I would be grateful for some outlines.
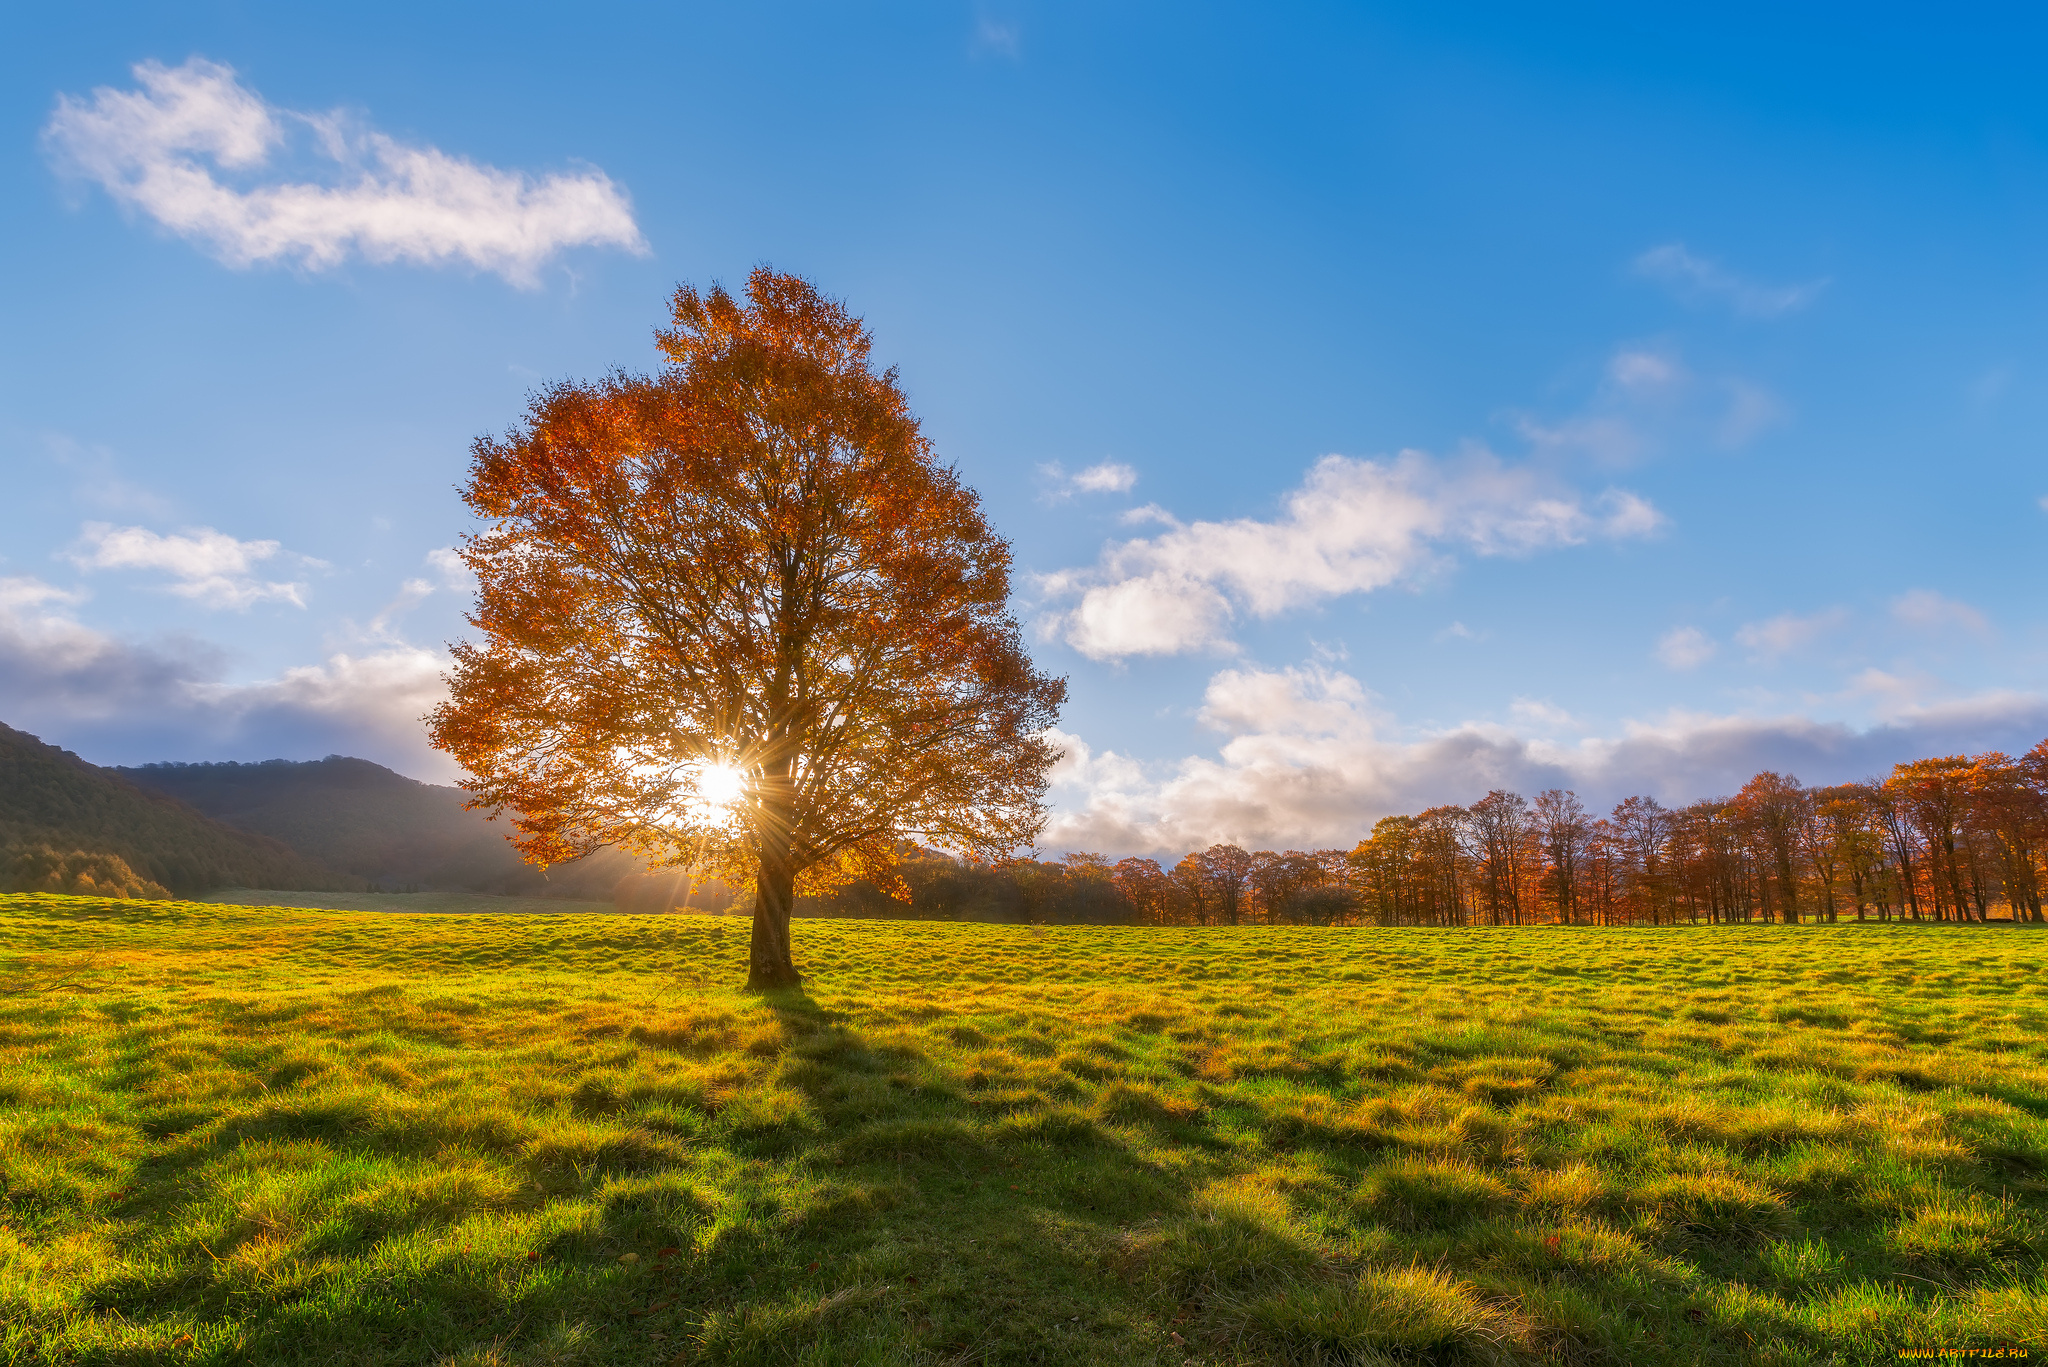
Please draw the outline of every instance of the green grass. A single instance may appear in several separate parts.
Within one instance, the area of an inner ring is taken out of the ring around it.
[[[205,903],[226,905],[441,914],[506,914],[615,913],[617,909],[612,902],[451,891],[439,891],[412,893],[284,892],[265,890],[233,889],[214,893],[203,899]]]
[[[776,1000],[739,995],[747,927],[741,918],[428,916],[9,895],[0,904],[0,1344],[8,1363],[497,1364],[788,1363],[1862,1363],[1919,1347],[2048,1349],[2048,936],[2008,927],[1469,931],[1056,929],[810,920],[797,926],[807,993]]]

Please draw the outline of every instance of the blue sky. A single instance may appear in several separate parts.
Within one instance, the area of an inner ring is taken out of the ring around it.
[[[1268,846],[1347,844],[1384,812],[1562,783],[1601,803],[1640,790],[1674,801],[1729,790],[1761,766],[1839,782],[1924,753],[2028,746],[2048,732],[2048,623],[2041,606],[2048,384],[2048,30],[2022,7],[1465,6],[1064,6],[1039,3],[852,7],[41,7],[0,54],[0,264],[10,326],[0,333],[0,719],[107,763],[356,753],[446,782],[417,725],[464,602],[444,552],[468,526],[454,493],[473,436],[512,424],[535,383],[655,363],[650,335],[676,282],[740,281],[756,262],[808,275],[866,317],[940,450],[979,489],[1017,553],[1018,606],[1042,665],[1072,679],[1050,847],[1171,851],[1223,837]]]

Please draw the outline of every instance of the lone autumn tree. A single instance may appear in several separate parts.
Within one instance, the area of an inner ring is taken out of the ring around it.
[[[788,922],[796,895],[862,877],[900,891],[893,865],[906,840],[990,859],[1032,843],[1045,821],[1046,772],[1059,753],[1045,736],[1065,695],[1065,682],[1036,673],[1008,608],[1010,547],[989,528],[976,495],[933,456],[892,370],[876,373],[864,324],[804,280],[757,268],[741,302],[720,288],[676,291],[672,327],[656,335],[670,365],[657,374],[560,383],[535,395],[522,428],[476,441],[464,500],[490,524],[461,549],[477,576],[476,643],[455,646],[449,699],[428,718],[433,742],[465,766],[474,805],[509,812],[524,857],[545,867],[609,846],[754,886],[749,988],[796,985]]]

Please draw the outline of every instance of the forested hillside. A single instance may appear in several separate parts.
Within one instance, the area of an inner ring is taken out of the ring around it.
[[[304,889],[360,886],[358,882],[276,841],[214,820],[171,796],[145,789],[28,734],[0,725],[0,876],[16,884],[26,877],[39,887],[52,876],[107,878],[116,860],[142,879],[182,894],[222,886]]]
[[[385,889],[434,888],[608,899],[621,878],[643,867],[628,855],[611,852],[542,872],[524,863],[507,842],[508,824],[465,809],[466,795],[458,789],[421,783],[366,760],[331,755],[325,760],[155,764],[112,771],[138,784],[172,796],[221,821],[275,839],[308,856]]]

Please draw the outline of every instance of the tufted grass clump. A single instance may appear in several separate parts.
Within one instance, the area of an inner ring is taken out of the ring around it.
[[[1898,1361],[1902,1352],[2048,1348],[2048,939],[2026,927],[1878,926],[1592,930],[1153,929],[812,921],[799,924],[800,993],[743,995],[746,923],[713,917],[405,915],[38,895],[0,896],[0,1357],[10,1364],[431,1364],[442,1367],[664,1364],[1840,1363]]]

